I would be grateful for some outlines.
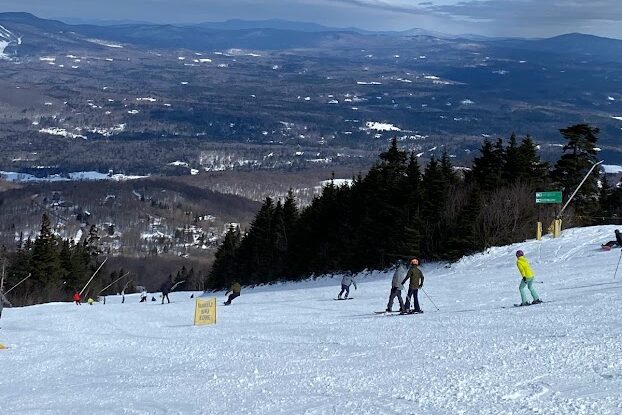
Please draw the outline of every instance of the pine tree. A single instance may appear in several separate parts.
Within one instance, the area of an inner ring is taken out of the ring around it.
[[[504,158],[505,158],[502,142],[499,138],[494,146],[490,140],[485,139],[481,149],[480,148],[481,156],[474,158],[472,169],[472,176],[482,189],[489,190],[493,190],[499,188],[503,183]]]
[[[597,152],[595,148],[598,139],[599,129],[592,127],[587,124],[578,124],[559,130],[567,142],[563,149],[564,153],[556,164],[552,173],[552,177],[562,188],[566,197],[569,197],[595,162]],[[599,177],[599,173],[596,168],[580,189],[573,200],[573,204],[577,213],[582,219],[581,223],[590,223],[591,217],[598,210],[598,189],[597,184]]]
[[[528,134],[522,141],[519,147],[520,163],[521,167],[518,171],[518,178],[523,181],[539,186],[545,185],[548,181],[548,171],[549,167],[548,163],[542,161],[538,152],[538,147]]]
[[[50,220],[47,214],[43,214],[40,232],[33,245],[30,266],[33,280],[37,282],[42,287],[47,287],[46,290],[50,289],[54,290],[58,288],[58,283],[62,276],[62,271],[58,249],[58,241],[52,231],[51,227]],[[49,293],[45,293],[45,298],[50,299]]]
[[[235,278],[237,269],[236,257],[236,253],[240,243],[241,237],[239,227],[230,226],[222,243],[215,254],[215,260],[206,281],[206,288],[211,289],[221,289],[226,287]]]

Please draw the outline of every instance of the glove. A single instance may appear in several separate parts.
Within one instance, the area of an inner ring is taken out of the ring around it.
[[[524,278],[523,276],[522,281],[526,283],[527,281],[525,276]]]

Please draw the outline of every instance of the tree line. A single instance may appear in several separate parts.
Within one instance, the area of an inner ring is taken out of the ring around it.
[[[453,260],[495,245],[507,244],[533,237],[537,220],[548,222],[556,216],[559,206],[536,206],[534,192],[549,190],[563,190],[565,201],[596,161],[598,129],[586,124],[578,124],[559,130],[566,141],[561,158],[553,165],[540,159],[537,144],[528,136],[519,141],[514,134],[507,140],[485,140],[470,169],[455,169],[446,151],[439,160],[433,157],[422,167],[415,154],[400,150],[395,138],[366,175],[355,177],[349,186],[328,185],[309,205],[300,211],[291,192],[283,202],[266,198],[247,231],[243,233],[237,228],[230,228],[215,257],[215,261],[206,283],[208,289],[225,289],[233,280],[245,284],[259,284],[282,280],[298,280],[308,276],[336,272],[356,272],[366,269],[381,269],[401,258],[417,257],[427,260]],[[577,194],[565,219],[566,226],[602,223],[606,218],[618,218],[621,214],[622,189],[604,182],[599,189],[600,174],[596,169]]]

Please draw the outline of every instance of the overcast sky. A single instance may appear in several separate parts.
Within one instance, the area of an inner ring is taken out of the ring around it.
[[[550,36],[571,32],[580,32],[612,37],[622,38],[622,0],[414,0],[198,0],[1,0],[0,11],[25,11],[47,18],[61,18],[65,17],[92,20],[117,20],[124,19],[165,23],[190,23],[236,19],[257,20],[275,18],[318,23],[331,26],[346,27],[352,26],[373,30],[403,30],[417,27],[449,33],[470,33],[487,35],[535,37]]]

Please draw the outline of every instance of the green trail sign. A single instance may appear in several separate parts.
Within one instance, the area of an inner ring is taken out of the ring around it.
[[[535,198],[536,200],[536,204],[562,204],[562,191],[549,191],[547,192],[536,192]]]

